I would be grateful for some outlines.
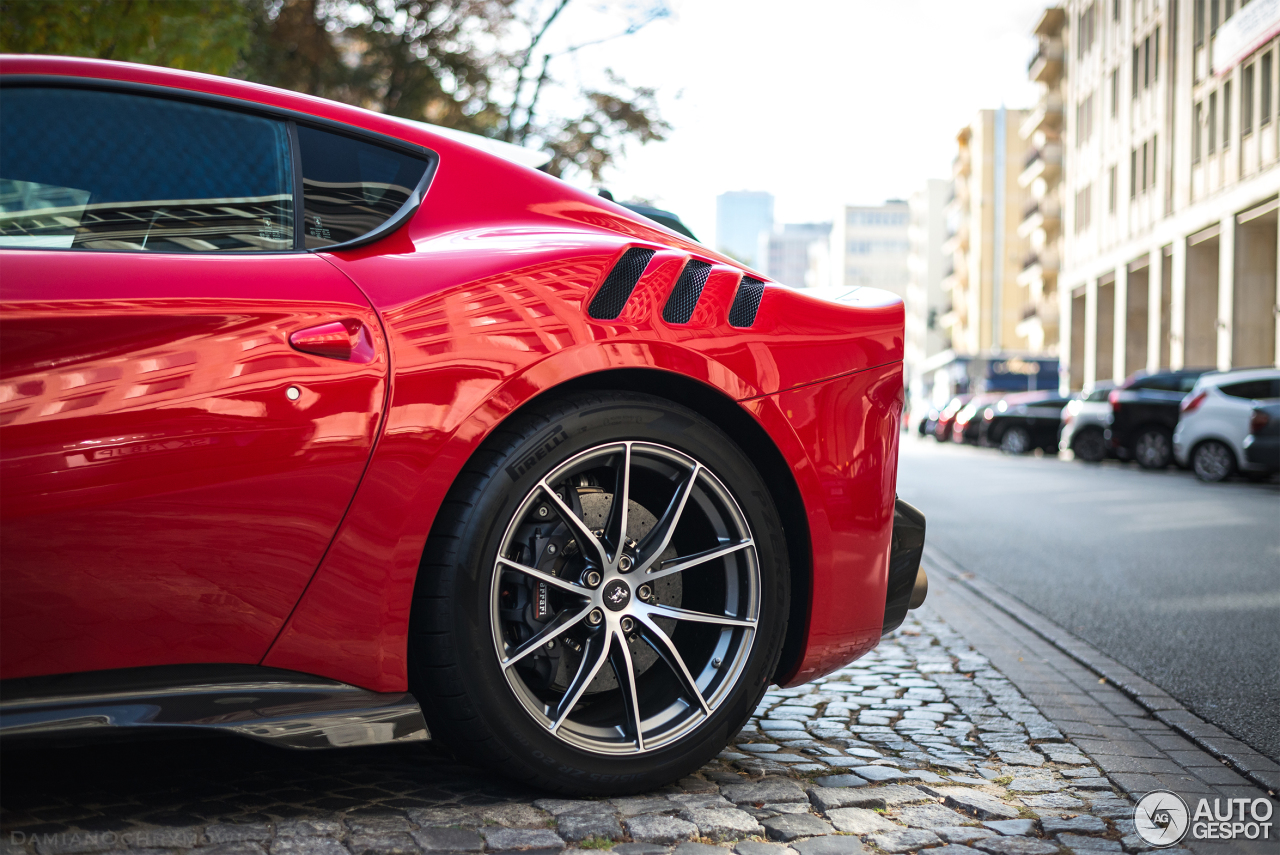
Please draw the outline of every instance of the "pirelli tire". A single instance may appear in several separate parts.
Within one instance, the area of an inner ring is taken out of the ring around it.
[[[791,584],[783,528],[769,490],[747,456],[723,431],[691,409],[656,397],[630,393],[579,393],[535,405],[495,431],[466,465],[439,512],[425,549],[415,589],[409,651],[410,683],[435,737],[465,760],[479,760],[529,785],[568,795],[618,795],[650,790],[689,774],[722,750],[755,709],[777,666],[786,628]]]

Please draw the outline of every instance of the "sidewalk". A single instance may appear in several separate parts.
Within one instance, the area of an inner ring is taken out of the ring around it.
[[[1041,855],[1149,851],[1135,832],[1133,796],[1161,786],[1181,793],[1255,798],[1266,795],[970,588],[934,555],[930,602],[869,656],[814,684],[768,692],[751,721],[717,760],[677,784],[643,796],[605,800],[564,800],[521,791],[480,770],[453,763],[434,745],[296,753],[234,740],[185,740],[8,753],[0,773],[0,855],[58,855],[128,849],[133,855],[188,851],[209,855],[412,855],[448,852],[530,852],[551,855],[565,848],[609,849],[622,855],[795,855],[920,852],[929,855]],[[1278,852],[1274,841],[1165,849],[1170,853]]]

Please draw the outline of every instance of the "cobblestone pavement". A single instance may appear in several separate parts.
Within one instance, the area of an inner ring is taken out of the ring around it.
[[[827,678],[795,689],[772,689],[731,747],[695,775],[657,792],[631,798],[572,800],[545,797],[448,758],[438,746],[383,747],[327,752],[289,752],[247,741],[217,738],[48,747],[6,751],[0,774],[0,855],[128,851],[133,855],[190,850],[201,855],[381,855],[526,851],[550,855],[566,848],[610,849],[619,855],[727,855],[727,846],[740,855],[849,855],[863,851],[939,855],[1036,855],[1141,851],[1147,848],[1134,833],[1132,802],[1006,679],[949,626],[929,615],[909,621],[872,654]]]

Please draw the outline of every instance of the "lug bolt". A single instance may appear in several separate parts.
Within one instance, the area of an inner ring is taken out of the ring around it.
[[[556,554],[557,548],[555,544],[548,544],[547,549],[546,547],[547,554],[552,555]]]
[[[602,575],[598,572],[593,570],[587,572],[585,578],[586,585],[591,588],[595,588],[599,586],[602,580]]]
[[[630,617],[623,617],[620,622],[621,630],[625,633],[631,633],[634,628],[634,620]]]
[[[633,559],[628,555],[623,554],[619,559],[618,564],[618,570],[624,573],[629,572],[633,566]]]
[[[599,625],[603,619],[603,613],[599,608],[594,609],[588,614],[587,619],[588,624],[595,626]]]
[[[647,601],[652,597],[653,593],[651,586],[646,584],[641,586],[638,590],[637,595],[642,600]]]
[[[554,639],[548,641],[545,645],[547,649],[554,649],[555,645]]]
[[[537,512],[537,516],[544,518],[549,515],[549,510],[547,506],[543,505],[538,508]]]

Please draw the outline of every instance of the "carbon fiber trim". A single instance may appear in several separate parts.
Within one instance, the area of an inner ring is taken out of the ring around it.
[[[763,281],[747,276],[743,276],[730,309],[728,319],[731,326],[744,328],[753,325],[764,291],[764,285]]]
[[[611,320],[619,316],[639,279],[655,254],[655,250],[643,248],[632,248],[627,251],[613,268],[588,308],[588,315],[594,319]]]
[[[692,258],[685,266],[665,305],[662,317],[665,322],[675,324],[684,324],[689,322],[697,305],[701,293],[707,282],[711,268],[710,264]]]

